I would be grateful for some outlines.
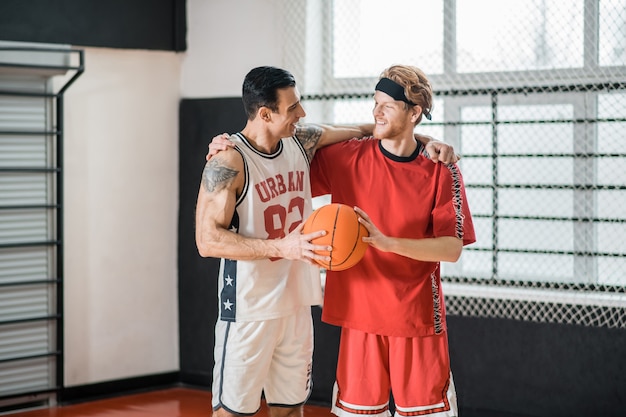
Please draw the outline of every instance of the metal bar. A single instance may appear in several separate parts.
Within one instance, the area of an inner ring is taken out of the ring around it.
[[[486,300],[498,300],[504,302],[517,304],[516,310],[520,307],[524,310],[542,305],[556,305],[567,306],[568,312],[572,307],[585,309],[584,314],[589,314],[589,309],[606,311],[595,320],[607,321],[606,319],[619,321],[618,316],[626,307],[626,294],[574,291],[564,291],[559,288],[552,287],[544,288],[538,288],[534,286],[525,287],[489,286],[464,283],[446,283],[446,298],[449,294],[453,299],[459,297],[476,298]],[[605,314],[609,316],[605,318]]]
[[[34,92],[5,90],[0,90],[0,95],[10,96],[23,97],[32,97],[51,98],[55,98],[58,94],[46,92]]]
[[[499,158],[557,158],[561,157],[566,158],[581,158],[585,157],[590,158],[622,158],[626,157],[626,153],[622,154],[620,153],[548,153],[544,154],[538,153],[528,153],[526,154],[500,154]],[[462,158],[491,158],[492,154],[464,154]]]
[[[499,236],[498,227],[499,226],[498,219],[499,202],[498,195],[499,186],[498,167],[498,158],[499,154],[498,149],[498,98],[497,93],[491,93],[491,119],[492,141],[492,211],[493,215],[491,223],[492,225],[492,278],[498,278],[498,253],[499,249],[498,240]]]
[[[31,167],[29,167],[25,168],[19,167],[0,167],[0,173],[5,172],[18,172],[22,173],[26,172],[37,173],[43,173],[58,172],[58,168]]]
[[[0,287],[17,287],[24,286],[39,285],[56,284],[60,281],[57,279],[50,279],[46,280],[38,280],[24,281],[4,282],[0,282]]]
[[[42,241],[36,242],[32,241],[30,242],[8,243],[0,244],[0,249],[9,248],[29,247],[40,246],[48,246],[59,245],[61,244],[60,240],[51,240],[49,241]]]
[[[39,205],[22,205],[4,206],[0,206],[0,211],[3,210],[22,210],[45,209],[56,209],[60,208],[60,204],[41,204]]]
[[[45,47],[31,46],[0,46],[0,51],[28,52],[33,51],[49,53],[57,52],[66,53],[75,53],[80,50],[74,50],[66,48]]]
[[[7,135],[20,136],[24,135],[33,136],[45,136],[56,135],[59,133],[56,131],[12,131],[0,130],[0,135]]]
[[[5,399],[20,398],[22,397],[29,398],[36,402],[41,400],[35,398],[37,395],[58,393],[63,387],[58,385],[49,389],[33,391],[21,393],[6,395],[1,395],[0,399],[4,400]]]
[[[14,68],[33,69],[56,70],[60,71],[77,70],[80,68],[72,66],[41,65],[29,64],[7,63],[0,63],[0,67],[9,68]]]
[[[446,51],[443,55],[443,74],[450,74],[457,73],[457,7],[456,0],[444,0],[443,7],[444,12],[443,17],[444,21],[443,26],[445,29],[443,32],[443,51]]]
[[[626,219],[614,218],[598,218],[576,217],[542,216],[537,216],[505,215],[498,215],[497,217],[500,219],[513,220],[534,220],[557,221],[583,222],[602,223],[626,223]],[[491,219],[493,216],[489,214],[472,214],[472,217],[477,218],[487,218]]]
[[[555,92],[553,93],[574,92],[579,92],[583,91],[588,92],[624,90],[624,82],[601,82],[599,83],[576,84],[560,85],[528,86],[524,87],[496,87],[492,88],[462,89],[439,90],[432,93],[436,96],[456,96],[479,95],[502,94],[518,94]]]
[[[513,120],[499,120],[499,124],[505,124],[509,125],[518,124],[573,124],[596,123],[617,123],[626,122],[626,118],[620,118],[613,117],[609,118],[586,118],[564,119],[535,119]],[[429,122],[429,125],[434,126],[459,125],[475,126],[479,125],[486,126],[491,124],[491,121],[486,120],[482,121],[457,121],[435,122]]]
[[[599,1],[595,0],[584,0],[584,14],[583,18],[584,24],[583,33],[585,34],[583,42],[583,53],[584,67],[588,69],[597,69],[599,65],[600,26],[600,18]]]
[[[626,287],[603,284],[579,282],[581,283],[568,283],[545,281],[511,280],[499,279],[496,280],[487,278],[460,276],[442,276],[442,281],[458,283],[464,283],[476,285],[483,285],[505,287],[520,287],[525,288],[548,289],[552,288],[556,285],[559,289],[566,290],[608,293],[626,293]]]
[[[58,320],[61,316],[60,314],[56,314],[54,315],[44,316],[19,319],[0,321],[0,326],[24,323],[43,321]]]
[[[502,87],[466,89],[433,90],[433,96],[468,96],[502,94],[519,94],[552,92],[556,93],[571,92],[591,92],[624,90],[624,82],[600,82],[596,83],[576,84],[564,84],[537,86],[513,87]],[[371,99],[372,93],[368,92],[366,93],[317,94],[309,94],[301,96],[303,100],[334,100],[338,99],[342,100],[357,99]]]
[[[586,252],[582,251],[570,251],[548,250],[522,249],[514,249],[498,247],[498,252],[528,254],[543,254],[560,255],[583,256],[591,256],[614,257],[624,257],[624,253],[601,252],[593,251]],[[483,248],[471,246],[463,248],[463,251],[468,251],[489,252],[493,250],[490,248]]]
[[[64,93],[75,81],[85,70],[84,61],[84,50],[76,50],[79,56],[79,66],[73,68],[76,72],[61,88],[57,93],[61,99]],[[63,130],[59,128],[60,132]],[[62,111],[61,114],[62,117]]]
[[[16,362],[21,361],[46,357],[59,356],[60,352],[56,351],[54,352],[50,352],[39,354],[25,356],[17,357],[6,358],[0,359],[0,363]]]
[[[56,145],[56,165],[58,169],[57,174],[57,203],[62,206],[56,211],[56,237],[59,242],[56,249],[57,268],[56,273],[58,278],[56,304],[56,313],[62,313],[64,310],[64,284],[63,280],[64,274],[64,212],[63,208],[64,194],[63,156],[64,152],[64,97],[62,93],[78,76],[75,76],[65,85],[56,101],[57,108],[56,114],[57,118],[56,122],[59,133],[56,137],[57,141]],[[59,352],[56,369],[56,385],[60,387],[64,387],[64,316],[61,314],[56,326],[56,347]],[[81,50],[81,67],[83,67],[83,56]]]
[[[575,185],[563,184],[559,185],[555,184],[499,184],[497,188],[500,189],[533,189],[556,190],[626,190],[626,185]],[[494,188],[493,185],[487,184],[466,184],[465,188],[472,188],[481,189]]]

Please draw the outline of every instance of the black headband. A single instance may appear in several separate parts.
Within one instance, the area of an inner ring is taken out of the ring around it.
[[[409,100],[406,96],[404,92],[404,87],[392,80],[388,78],[382,77],[379,81],[374,89],[383,92],[387,94],[395,100],[400,101],[407,103],[412,106],[415,106],[416,104]],[[423,108],[422,112],[427,119],[431,121],[431,116],[428,110]]]

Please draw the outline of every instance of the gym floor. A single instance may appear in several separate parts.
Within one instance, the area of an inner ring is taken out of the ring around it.
[[[211,392],[202,390],[186,388],[172,388],[163,390],[135,394],[70,405],[40,409],[9,414],[10,417],[157,417],[211,417]],[[330,410],[324,407],[307,405],[304,411],[304,417],[331,417]],[[268,417],[267,409],[263,403],[257,417]]]

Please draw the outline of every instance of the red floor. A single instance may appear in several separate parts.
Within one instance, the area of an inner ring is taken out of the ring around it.
[[[164,390],[125,396],[59,407],[34,410],[9,414],[10,417],[211,417],[211,392],[185,388],[172,388]],[[305,406],[304,417],[331,417],[330,410],[324,407],[312,406]],[[257,417],[268,417],[267,409],[263,405]]]

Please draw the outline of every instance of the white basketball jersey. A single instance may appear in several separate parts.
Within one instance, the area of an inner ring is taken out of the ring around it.
[[[262,239],[275,239],[284,237],[308,217],[312,211],[309,166],[309,161],[301,144],[295,137],[282,139],[274,153],[266,154],[255,149],[240,132],[230,137],[243,157],[245,170],[245,183],[243,191],[237,202],[231,225],[231,230],[244,236]],[[300,261],[281,259],[267,259],[247,261],[224,259],[222,263],[219,286],[220,318],[227,321],[255,321],[271,319],[293,314],[302,306],[318,305],[322,303],[321,282],[319,268]]]

